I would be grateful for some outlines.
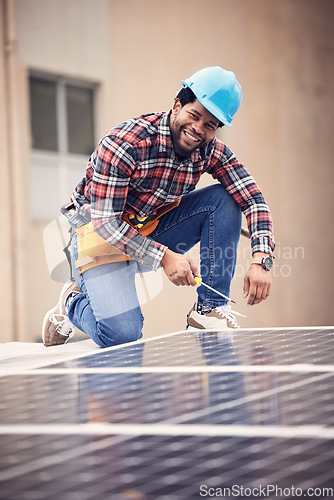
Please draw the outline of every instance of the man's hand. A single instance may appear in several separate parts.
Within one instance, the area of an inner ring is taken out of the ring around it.
[[[190,259],[182,255],[167,249],[165,254],[161,261],[161,264],[167,276],[171,282],[177,286],[181,285],[182,286],[187,285],[195,286],[196,284],[193,276],[199,276],[199,272],[197,268]]]
[[[252,263],[244,279],[244,298],[248,298],[247,305],[253,305],[258,304],[264,300],[268,297],[270,293],[271,283],[272,278],[271,276],[271,272],[263,269],[261,265]],[[264,256],[267,254],[263,254]]]

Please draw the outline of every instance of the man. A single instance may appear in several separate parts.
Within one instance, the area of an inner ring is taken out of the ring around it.
[[[127,121],[111,129],[106,133],[89,159],[85,177],[75,189],[72,200],[76,215],[73,225],[71,254],[76,283],[63,286],[58,305],[46,314],[43,325],[43,339],[46,346],[64,344],[73,334],[74,326],[85,332],[102,348],[136,340],[141,337],[143,319],[135,288],[135,274],[139,268],[157,270],[161,265],[169,280],[176,286],[195,286],[194,276],[201,276],[204,282],[223,294],[226,298],[200,285],[197,290],[198,300],[187,316],[188,327],[219,330],[239,327],[228,302],[231,281],[235,270],[237,249],[241,228],[241,212],[246,216],[251,237],[252,262],[244,280],[244,295],[249,305],[257,304],[266,299],[270,293],[272,258],[274,244],[270,211],[255,181],[227,147],[215,137],[217,129],[223,125],[230,126],[241,101],[241,88],[234,74],[219,67],[209,67],[199,71],[184,81],[169,113],[148,114]],[[184,254],[200,241],[201,271]],[[220,182],[205,188],[194,190],[203,173],[208,173]]]

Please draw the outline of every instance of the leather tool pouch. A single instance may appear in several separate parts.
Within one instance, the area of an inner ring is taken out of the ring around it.
[[[75,268],[81,273],[91,268],[108,263],[130,260],[134,260],[111,245],[96,233],[91,222],[76,229],[78,250],[78,259],[75,264]],[[138,218],[131,214],[124,215],[123,220],[136,229],[144,236],[151,234],[158,225],[160,217],[169,211],[178,206],[181,200],[176,201],[161,208],[156,214],[154,219],[147,217]]]

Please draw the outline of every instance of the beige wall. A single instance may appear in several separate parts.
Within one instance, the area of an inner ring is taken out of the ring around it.
[[[254,175],[264,193],[273,213],[278,254],[272,294],[266,303],[250,309],[242,303],[242,277],[235,278],[232,296],[237,297],[239,310],[248,315],[243,326],[284,326],[321,325],[333,323],[333,265],[328,265],[328,260],[333,253],[333,198],[331,194],[333,179],[333,147],[334,93],[332,84],[334,75],[333,1],[284,0],[279,2],[258,0],[224,1],[209,0],[205,3],[169,1],[162,5],[152,1],[132,2],[131,16],[127,15],[129,4],[121,0],[113,2],[113,17],[124,21],[113,25],[113,46],[117,45],[121,35],[128,43],[122,43],[122,58],[116,59],[113,67],[115,78],[113,83],[119,98],[115,111],[117,120],[144,109],[153,110],[168,107],[179,84],[180,75],[186,76],[203,66],[217,64],[235,71],[243,88],[243,103],[231,129],[224,129],[224,139]],[[166,282],[163,302],[160,297],[153,302],[158,325],[162,320],[164,330],[182,328],[184,321],[184,312],[193,300],[193,290],[174,289]],[[176,305],[172,319],[166,304],[174,296]],[[240,258],[238,268],[239,275],[247,266],[246,259]],[[247,254],[247,242],[242,242],[241,256]],[[131,90],[146,88],[140,98]]]
[[[333,253],[333,205],[332,196],[333,172],[334,56],[334,3],[330,0],[283,0],[279,2],[263,0],[214,0],[200,1],[108,0],[99,1],[1,0],[1,15],[5,16],[4,7],[10,5],[16,7],[13,20],[18,39],[13,55],[14,71],[19,76],[11,92],[18,103],[8,110],[8,116],[14,120],[13,139],[7,136],[8,128],[5,115],[0,118],[2,158],[9,159],[10,143],[21,138],[24,145],[16,159],[1,163],[2,180],[1,195],[5,234],[1,249],[4,268],[0,293],[2,298],[1,327],[5,337],[23,340],[33,340],[40,337],[40,325],[45,311],[56,300],[60,285],[50,281],[43,254],[42,239],[43,225],[29,220],[26,207],[19,194],[29,178],[29,128],[26,77],[29,68],[100,82],[98,133],[113,124],[141,113],[168,109],[182,79],[203,66],[220,65],[235,72],[243,88],[243,102],[232,128],[223,130],[223,139],[253,174],[263,191],[273,213],[277,246],[277,260],[271,297],[262,305],[247,309],[242,297],[242,282],[249,258],[249,244],[244,239],[240,246],[237,274],[232,287],[232,295],[238,302],[237,309],[247,315],[241,326],[293,326],[333,324],[333,266],[330,260]],[[162,292],[143,307],[145,318],[145,335],[155,335],[184,328],[186,314],[195,299],[194,289],[176,288],[163,278]],[[4,59],[9,53],[2,49],[0,63],[7,71],[0,78],[0,103],[6,102],[8,71]],[[12,193],[10,162],[21,175],[21,185]],[[14,224],[9,223],[13,217],[8,209],[9,200],[19,199]],[[18,227],[25,216],[28,220],[20,241]],[[13,310],[14,300],[19,324],[15,326]],[[18,246],[13,253],[9,251],[13,238]],[[17,116],[24,123],[19,130]],[[209,176],[201,185],[211,182]]]

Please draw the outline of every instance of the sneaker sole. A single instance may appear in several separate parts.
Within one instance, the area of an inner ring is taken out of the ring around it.
[[[189,331],[194,331],[205,330],[202,328],[197,328],[193,326],[187,325],[186,330]]]

